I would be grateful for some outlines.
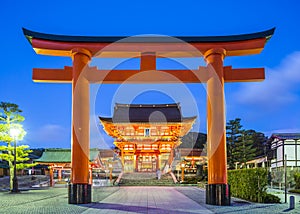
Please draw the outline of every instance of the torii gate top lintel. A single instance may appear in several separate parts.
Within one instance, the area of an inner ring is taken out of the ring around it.
[[[191,56],[191,53],[184,54],[184,48],[178,44],[183,43],[187,43],[191,45],[202,54],[213,47],[218,48],[224,48],[226,51],[226,56],[237,56],[253,54],[257,54],[261,52],[267,40],[271,38],[275,30],[275,28],[270,29],[265,31],[248,34],[233,35],[225,36],[176,36],[172,37],[164,36],[135,36],[131,37],[119,36],[74,36],[62,35],[48,34],[36,32],[23,28],[23,32],[26,37],[36,52],[36,53],[41,54],[59,56],[72,56],[71,50],[75,48],[84,48],[89,50],[94,55],[104,48],[113,43],[117,43],[112,48],[108,48],[109,52],[115,51],[119,54],[114,53],[114,55],[102,55],[105,57],[127,57],[129,51],[142,53],[147,52],[158,52],[163,51],[172,52],[181,51],[181,55],[176,55],[176,57],[184,57]],[[156,57],[160,57],[158,53]],[[186,52],[190,52],[187,49]]]
[[[125,82],[130,83],[175,83],[179,82],[188,83],[192,83],[207,82],[209,75],[205,67],[199,67],[197,71],[185,70],[164,70],[164,72],[174,77],[172,80],[164,78],[157,72],[152,72],[151,75],[145,75],[141,76],[137,75],[140,71],[156,70],[156,58],[161,57],[204,57],[207,61],[209,55],[213,53],[223,54],[222,58],[226,56],[239,56],[255,54],[259,54],[263,49],[266,42],[270,39],[276,28],[256,33],[226,36],[180,36],[176,37],[158,36],[136,36],[132,37],[108,36],[72,36],[48,34],[31,31],[23,28],[23,32],[37,54],[73,57],[77,52],[85,55],[89,58],[94,57],[117,58],[124,58],[141,57],[140,70],[122,70],[121,76],[119,70],[115,70],[96,72],[98,68],[91,68],[88,76],[86,77],[90,83],[121,83]],[[38,82],[72,83],[72,67],[66,67],[63,69],[43,69],[37,68],[33,69],[33,81]],[[265,79],[264,68],[233,69],[229,65],[224,68],[224,82],[261,81]],[[129,77],[135,76],[134,80]]]

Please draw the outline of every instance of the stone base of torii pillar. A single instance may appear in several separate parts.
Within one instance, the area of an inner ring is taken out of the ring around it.
[[[210,184],[206,185],[206,204],[214,205],[229,206],[231,202],[230,188],[229,184]]]
[[[68,187],[68,194],[69,198],[68,203],[71,204],[84,204],[91,203],[91,184],[69,184]]]

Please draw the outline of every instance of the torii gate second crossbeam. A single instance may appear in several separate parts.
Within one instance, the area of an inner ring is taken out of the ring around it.
[[[128,39],[124,37],[102,37],[70,36],[39,33],[23,29],[24,34],[37,54],[72,57],[73,66],[60,69],[47,69],[33,68],[33,81],[40,82],[71,83],[73,91],[72,102],[72,158],[71,163],[72,167],[71,184],[69,184],[69,204],[91,203],[91,184],[89,184],[88,166],[89,148],[89,83],[148,83],[207,83],[207,127],[208,143],[207,147],[208,163],[208,184],[206,190],[206,203],[216,205],[230,205],[230,191],[227,179],[227,167],[225,117],[224,82],[262,81],[265,77],[263,68],[234,69],[230,66],[223,67],[223,61],[226,56],[240,56],[258,54],[262,51],[267,41],[273,34],[275,29],[255,33],[230,36],[196,37],[176,37],[170,40],[160,36],[150,37],[132,37]],[[208,65],[197,70],[164,70],[161,76],[162,72],[156,72],[156,57],[198,57],[202,55]],[[95,67],[87,67],[92,57],[99,57],[99,51],[102,57],[121,57],[125,58],[139,56],[141,60],[140,70],[99,70]]]

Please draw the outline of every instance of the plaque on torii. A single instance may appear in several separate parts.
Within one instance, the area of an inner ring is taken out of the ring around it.
[[[204,37],[190,36],[169,37],[157,36],[119,37],[73,36],[46,34],[23,29],[24,34],[37,54],[72,57],[73,66],[66,66],[61,69],[54,69],[34,68],[32,78],[36,82],[71,83],[72,87],[72,167],[71,183],[69,185],[69,204],[91,203],[91,184],[89,184],[89,119],[89,83],[112,84],[119,84],[130,83],[134,84],[157,83],[161,84],[172,83],[207,83],[207,144],[208,166],[208,184],[206,188],[206,203],[216,205],[230,205],[230,191],[227,179],[226,130],[224,87],[224,82],[246,82],[261,81],[265,79],[264,68],[246,68],[238,69],[223,65],[224,58],[228,56],[241,56],[259,54],[273,34],[275,28],[257,33],[226,36],[208,36]],[[194,70],[161,70],[157,73],[156,62],[157,57],[204,57],[207,65]],[[88,65],[93,57],[120,58],[140,57],[140,70],[102,70]]]

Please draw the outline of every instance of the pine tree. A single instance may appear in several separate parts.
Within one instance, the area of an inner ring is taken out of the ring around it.
[[[248,161],[260,156],[266,155],[267,143],[267,137],[262,133],[251,129],[249,130],[243,130],[242,127],[240,118],[237,118],[228,122],[227,123],[226,130],[227,134],[227,161],[230,169],[235,169],[235,163],[244,164]]]
[[[227,147],[227,162],[229,166],[230,169],[234,169],[235,167],[235,162],[237,162],[238,161],[235,155],[234,154],[235,147],[241,139],[241,135],[242,129],[241,131],[242,126],[240,123],[241,119],[239,118],[234,119],[236,120],[229,120],[227,123],[226,129]]]
[[[235,141],[235,146],[233,150],[233,154],[234,158],[237,162],[243,166],[245,166],[246,162],[255,158],[256,156],[256,149],[254,146],[254,140],[253,138],[255,131],[251,130],[242,130],[241,132],[240,141],[239,139],[236,143]]]
[[[16,104],[5,102],[1,102],[0,105],[0,142],[4,142],[6,145],[0,146],[0,150],[3,153],[0,153],[0,158],[8,162],[9,166],[10,174],[10,189],[12,190],[13,187],[14,167],[13,163],[14,159],[14,143],[23,139],[26,133],[21,124],[25,118],[19,114],[22,112]],[[31,152],[26,145],[21,145],[16,147],[16,153],[17,169],[22,169],[31,167],[36,164],[23,163],[30,159],[26,156]],[[18,135],[13,138],[10,134],[11,129],[18,129],[19,131]]]
[[[263,133],[254,131],[255,130],[251,130],[253,131],[252,137],[253,135],[253,145],[256,149],[256,157],[266,156],[267,154],[267,145],[268,137],[266,137]]]

